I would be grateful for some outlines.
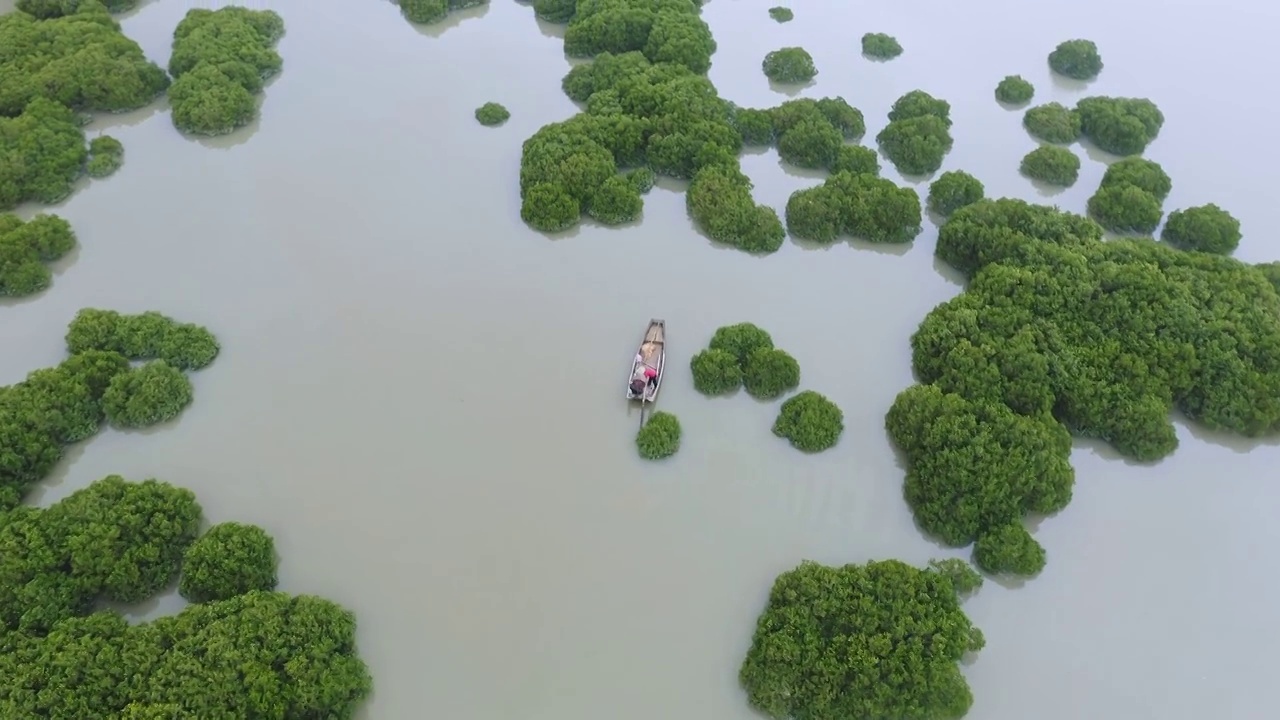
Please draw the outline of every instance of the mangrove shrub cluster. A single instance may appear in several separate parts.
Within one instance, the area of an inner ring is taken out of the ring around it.
[[[676,415],[662,411],[654,413],[638,432],[636,438],[637,449],[641,457],[648,460],[658,460],[672,456],[678,451],[681,439],[681,427]]]
[[[795,238],[829,244],[843,234],[876,243],[902,243],[911,241],[921,230],[922,217],[920,199],[913,189],[901,187],[891,181],[871,174],[848,171],[834,173],[822,185],[793,192],[786,206],[787,229]]]
[[[58,18],[76,13],[86,4],[86,0],[18,0],[15,4],[16,9],[40,19]],[[139,0],[105,0],[100,4],[111,13],[120,13],[134,8]]]
[[[0,514],[0,678],[0,716],[16,718],[309,717],[350,718],[359,702],[370,692],[371,681],[355,647],[355,619],[349,611],[320,598],[256,591],[189,607],[178,614],[133,626],[116,611],[92,611],[103,602],[135,603],[154,596],[178,577],[185,552],[197,541],[202,511],[191,492],[152,480],[135,484],[111,475],[44,509],[23,506]]]
[[[22,296],[31,294],[47,288],[51,282],[52,274],[47,264],[59,259],[72,249],[77,242],[69,223],[57,216],[39,214],[25,223],[13,213],[0,214],[0,296]]]
[[[1028,109],[1022,123],[1032,136],[1045,142],[1060,144],[1069,144],[1084,136],[1102,150],[1115,155],[1124,156],[1140,154],[1158,135],[1164,121],[1163,113],[1148,99],[1095,96],[1081,99],[1072,110],[1055,101]]]
[[[1066,77],[1078,80],[1092,80],[1103,70],[1103,63],[1095,43],[1089,40],[1075,39],[1061,42],[1048,56],[1048,63],[1053,72]]]
[[[106,177],[112,174],[122,166],[124,158],[124,147],[116,138],[107,135],[103,135],[92,139],[89,143],[86,170],[91,177],[100,178]]]
[[[836,404],[817,392],[805,390],[783,402],[772,429],[775,435],[788,439],[793,447],[806,452],[821,452],[835,445],[844,429],[843,413]]]
[[[1176,210],[1170,213],[1160,237],[1172,245],[1185,249],[1224,255],[1229,255],[1237,248],[1241,237],[1240,222],[1228,212],[1213,203],[1181,210]]]
[[[995,96],[998,102],[1013,105],[1021,105],[1029,102],[1035,95],[1034,85],[1019,75],[1010,75],[1002,79],[997,85],[995,91]]]
[[[497,126],[507,121],[510,117],[510,113],[507,108],[500,104],[495,102],[487,102],[475,110],[475,118],[481,124],[487,126]]]
[[[1280,427],[1280,297],[1262,270],[1226,257],[1180,251],[1148,239],[1102,240],[1102,228],[1087,218],[1016,200],[982,200],[959,210],[941,227],[936,254],[968,277],[966,292],[932,310],[912,338],[914,371],[922,383],[899,394],[886,418],[887,429],[907,459],[906,497],[923,529],[957,547],[987,537],[978,562],[1013,566],[1000,571],[1023,572],[1043,560],[1021,522],[1024,515],[1055,512],[1070,501],[1074,474],[1068,461],[1072,434],[1105,440],[1127,457],[1150,462],[1171,453],[1178,444],[1169,416],[1174,408],[1207,427],[1258,437]]]
[[[901,173],[908,175],[926,175],[936,171],[954,143],[950,134],[949,102],[935,98],[921,90],[914,90],[900,97],[889,112],[889,123],[877,136],[877,141],[883,153]]]
[[[1081,122],[1079,112],[1056,102],[1051,102],[1030,108],[1024,113],[1023,124],[1026,129],[1034,138],[1048,143],[1069,144],[1078,140],[1081,134]]]
[[[1070,149],[1054,145],[1044,145],[1033,150],[1024,156],[1020,164],[1020,172],[1027,177],[1053,186],[1068,187],[1074,184],[1078,178],[1081,163],[1079,159]]]
[[[800,366],[788,353],[775,347],[770,334],[752,323],[740,323],[719,328],[715,331],[707,349],[694,356],[691,362],[695,388],[707,395],[726,394],[745,384],[748,393],[760,399],[773,399],[798,386],[800,377]]]
[[[272,591],[277,585],[277,563],[273,538],[259,526],[234,522],[225,522],[213,526],[187,548],[183,557],[179,587],[180,595],[191,602],[204,602],[224,600],[257,590]]]
[[[762,69],[764,73],[771,81],[787,84],[803,83],[812,80],[818,73],[811,55],[801,47],[787,47],[768,53],[762,63]]]
[[[214,335],[204,327],[189,323],[182,323],[154,311],[131,315],[109,310],[88,308],[80,310],[70,324],[66,338],[68,351],[74,354],[92,350],[104,350],[118,353],[131,360],[162,360],[173,367],[184,370],[194,370],[204,368],[215,359],[219,351],[219,346]]]
[[[156,360],[119,374],[112,378],[102,398],[102,406],[105,416],[113,425],[123,428],[143,428],[173,419],[190,404],[193,398],[193,388],[191,382],[183,372],[162,360]]]
[[[807,562],[777,577],[739,674],[752,706],[771,718],[907,718],[926,720],[962,718],[972,704],[972,694],[958,666],[961,658],[984,647],[984,637],[961,609],[955,576],[966,590],[978,585],[971,572],[957,571],[955,563],[926,571],[914,568],[894,559],[836,568]]]
[[[199,135],[223,135],[249,123],[257,116],[256,95],[262,90],[265,80],[282,70],[282,59],[273,47],[284,32],[284,23],[279,15],[269,10],[252,10],[235,6],[227,6],[215,11],[200,8],[190,9],[175,29],[169,72],[175,79],[169,90],[173,122],[182,131]]]
[[[865,33],[861,39],[862,54],[868,57],[880,60],[891,60],[903,54],[903,49],[895,37],[882,33]]]
[[[794,14],[792,10],[786,7],[780,6],[776,6],[769,9],[769,16],[779,23],[789,22],[794,18]]]
[[[452,11],[487,4],[489,0],[397,0],[402,13],[409,21],[421,24],[429,24],[437,22],[443,19]]]
[[[71,195],[74,181],[84,174],[88,155],[79,118],[67,107],[51,100],[36,98],[15,118],[0,117],[0,156],[9,160],[0,164],[0,210],[10,209],[20,203],[33,200],[43,203],[55,203]]]
[[[973,176],[963,171],[946,171],[930,184],[928,195],[927,204],[929,210],[945,218],[960,208],[976,202],[984,197],[985,189],[982,183]]]
[[[1106,229],[1119,232],[1153,233],[1160,222],[1163,212],[1162,205],[1172,188],[1171,180],[1160,165],[1152,161],[1135,157],[1120,159],[1108,167],[1100,184],[1099,190],[1088,199],[1087,207],[1089,215]]]

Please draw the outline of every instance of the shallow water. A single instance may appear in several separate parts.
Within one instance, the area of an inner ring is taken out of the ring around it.
[[[125,142],[127,163],[115,177],[90,183],[55,211],[72,220],[82,243],[43,296],[0,305],[0,383],[60,360],[66,323],[80,306],[157,311],[210,326],[223,341],[222,357],[195,377],[197,401],[174,426],[143,433],[105,432],[72,452],[37,498],[47,504],[108,473],[162,478],[196,490],[210,520],[259,522],[278,538],[283,589],[327,595],[359,613],[361,650],[377,680],[367,718],[752,718],[735,676],[773,577],[805,557],[833,564],[894,556],[914,563],[947,554],[917,532],[901,496],[902,470],[883,432],[883,412],[911,379],[907,339],[930,307],[960,291],[954,274],[933,260],[933,224],[908,248],[870,248],[850,242],[815,251],[790,242],[765,259],[714,246],[691,227],[680,183],[665,183],[648,196],[642,223],[616,231],[588,225],[551,240],[520,223],[517,173],[521,143],[542,125],[577,111],[558,86],[568,68],[555,27],[537,22],[528,6],[499,0],[422,31],[404,22],[390,2],[249,2],[285,16],[284,72],[266,88],[261,122],[228,138],[199,142],[178,135],[163,104],[93,125]],[[1051,554],[1047,571],[1021,588],[989,584],[967,606],[989,643],[967,672],[977,699],[970,718],[1265,718],[1279,626],[1270,621],[1280,534],[1267,512],[1280,498],[1268,471],[1280,450],[1180,427],[1181,449],[1158,466],[1132,466],[1096,445],[1078,448],[1075,502],[1036,533]],[[1037,102],[1079,98],[1080,84],[1051,80],[1043,58],[1063,38],[1095,38],[1108,66],[1086,93],[1152,97],[1168,119],[1149,152],[1175,179],[1166,209],[1217,201],[1240,217],[1247,236],[1237,255],[1252,262],[1276,258],[1267,233],[1280,219],[1268,194],[1276,149],[1260,145],[1280,100],[1254,92],[1240,68],[1265,68],[1278,9],[1246,1],[1158,3],[879,2],[868,8],[830,1],[795,4],[796,20],[779,26],[765,12],[777,0],[714,0],[704,10],[720,46],[710,75],[724,96],[748,107],[783,101],[759,70],[765,52],[803,43],[822,73],[801,96],[843,95],[866,113],[872,139],[894,98],[918,86],[952,102],[956,146],[943,167],[975,173],[992,193],[1081,208],[1103,173],[1105,155],[1090,152],[1074,189],[1046,197],[1016,173],[1020,157],[1036,145],[991,94],[1001,76],[1019,72],[1037,84]],[[848,430],[832,452],[804,457],[768,432],[778,404],[697,396],[683,367],[718,325],[747,320],[763,325],[802,364],[804,388],[822,391],[844,408]],[[672,357],[659,406],[682,418],[685,446],[672,462],[643,464],[631,444],[639,418],[621,399],[629,360],[650,316],[668,320]],[[147,0],[122,20],[126,31],[163,65],[173,27],[189,7],[221,4]],[[790,192],[818,181],[784,167],[772,150],[743,158],[758,200],[782,209]],[[861,59],[857,39],[868,30],[895,34],[907,53],[884,65]],[[506,104],[513,118],[497,130],[478,126],[471,112],[489,99]],[[1204,44],[1232,43],[1230,56],[1196,56]],[[641,278],[626,271],[639,256],[655,259]],[[169,612],[181,604],[171,597],[140,612]]]

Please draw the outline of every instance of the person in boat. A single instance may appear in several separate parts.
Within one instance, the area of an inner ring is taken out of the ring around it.
[[[638,367],[643,365],[644,361],[642,352],[638,351],[635,356],[632,364]]]
[[[658,373],[656,369],[646,366],[644,370],[644,374],[647,379],[648,386],[653,387],[657,386]]]
[[[630,382],[630,389],[633,395],[640,396],[646,391],[646,384],[644,379],[637,377]]]

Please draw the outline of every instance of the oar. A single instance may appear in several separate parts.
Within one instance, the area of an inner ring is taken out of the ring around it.
[[[642,429],[644,422],[645,404],[646,400],[647,390],[647,385],[645,391],[641,393],[641,405],[640,422],[640,426]]]

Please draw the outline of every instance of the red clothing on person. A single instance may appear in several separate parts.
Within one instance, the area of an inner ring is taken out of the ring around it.
[[[646,367],[644,372],[645,378],[652,378],[657,376],[657,372],[654,368],[650,367]]]

